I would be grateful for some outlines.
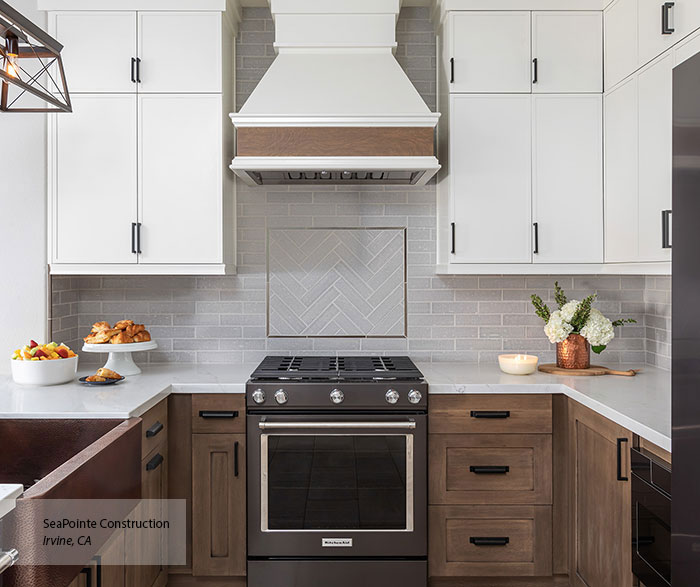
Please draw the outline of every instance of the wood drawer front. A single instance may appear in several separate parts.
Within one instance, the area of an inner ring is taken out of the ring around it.
[[[155,448],[164,444],[167,440],[167,426],[168,422],[167,399],[162,401],[145,413],[142,417],[142,459],[152,452]]]
[[[552,537],[551,506],[431,506],[429,513],[429,572],[431,576],[515,576],[552,575]]]
[[[245,394],[192,394],[192,433],[240,433],[245,432]]]
[[[552,441],[550,435],[502,435],[460,434],[456,435],[430,435],[429,440],[429,464],[430,504],[551,504],[552,492]]]
[[[487,433],[507,433],[520,434],[527,433],[548,434],[552,432],[552,395],[505,395],[477,394],[475,395],[431,395],[429,410],[429,430],[430,434]]]

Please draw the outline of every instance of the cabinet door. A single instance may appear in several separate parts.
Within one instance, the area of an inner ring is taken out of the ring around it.
[[[531,97],[514,95],[460,96],[453,95],[451,99],[450,144],[453,220],[455,224],[455,252],[450,260],[455,263],[531,263]]]
[[[141,60],[139,92],[202,93],[222,91],[222,47],[221,12],[138,12],[138,53]]]
[[[574,93],[593,92],[602,93],[603,31],[601,13],[580,11],[572,12],[557,12],[534,12],[532,16],[533,70],[536,66],[536,75],[533,79],[532,89],[534,93],[544,93],[569,92]]]
[[[637,81],[635,76],[605,96],[605,262],[632,262],[638,259],[638,158]]]
[[[454,77],[450,87],[450,92],[482,92],[486,93],[507,92],[530,92],[531,87],[530,34],[530,12],[519,11],[495,12],[473,12],[450,12],[450,24],[451,54],[446,57],[454,59]]]
[[[537,240],[533,249],[533,262],[538,263],[603,263],[603,180],[602,95],[542,95],[533,97],[533,220],[536,224]]]
[[[638,77],[639,139],[639,261],[665,261],[670,259],[671,249],[663,248],[662,235],[662,212],[671,208],[672,168],[672,117],[673,55],[669,53],[641,72]]]
[[[605,87],[607,91],[636,70],[638,65],[637,26],[637,0],[616,0],[604,11],[605,63]]]
[[[575,402],[569,401],[570,484],[572,489],[570,519],[570,578],[572,586],[601,587],[632,587],[631,561],[631,498],[629,452],[632,433]]]
[[[52,122],[53,141],[52,182],[53,263],[136,263],[137,255],[132,252],[132,224],[137,219],[137,97],[133,95],[78,95],[73,98],[73,113],[69,115],[53,115]]]
[[[222,104],[220,95],[141,95],[139,99],[139,203],[141,226],[141,248],[140,263],[220,263],[222,259],[222,178],[223,164],[222,131]]]
[[[100,587],[125,587],[125,546],[125,540],[124,531],[120,530],[114,534],[102,548],[99,553],[99,573],[101,578]]]
[[[61,55],[63,60],[66,76],[71,94],[82,93],[136,93],[136,85],[131,76],[131,62],[136,56],[136,12],[57,12],[50,15],[51,29],[58,41],[64,45]]]
[[[638,0],[638,10],[639,66],[643,65],[651,61],[686,36],[700,27],[700,3],[696,0],[674,0],[673,6],[665,9],[665,2],[658,0]]]
[[[246,576],[246,527],[245,434],[194,434],[192,445],[192,563],[194,576]]]

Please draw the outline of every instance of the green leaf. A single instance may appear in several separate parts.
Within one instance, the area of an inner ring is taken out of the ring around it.
[[[592,346],[591,348],[596,354],[600,354],[606,347],[606,345],[598,345],[596,346]]]
[[[535,309],[535,313],[546,323],[548,322],[551,314],[550,310],[548,307],[538,295],[532,293],[531,297],[532,303]]]
[[[555,281],[555,289],[554,296],[560,310],[568,301],[567,297],[564,292],[562,288],[559,286],[558,281]]]

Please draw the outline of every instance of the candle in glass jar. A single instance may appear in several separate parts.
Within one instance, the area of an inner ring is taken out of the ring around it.
[[[528,375],[536,371],[538,361],[538,357],[536,356],[520,354],[508,354],[506,355],[499,355],[499,366],[504,373],[515,375]]]

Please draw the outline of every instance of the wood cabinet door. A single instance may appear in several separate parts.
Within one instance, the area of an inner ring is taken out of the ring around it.
[[[137,96],[125,94],[74,95],[71,115],[52,115],[51,123],[53,147],[50,162],[50,185],[52,236],[52,263],[113,263],[130,264],[138,262],[132,247],[132,223],[137,222]],[[101,226],[109,227],[101,233],[96,228]]]
[[[608,6],[604,12],[605,66],[605,89],[609,90],[637,69],[638,63],[637,30],[637,0],[617,0]],[[658,8],[661,3],[656,3]]]
[[[534,230],[533,262],[538,263],[603,263],[603,161],[602,96],[582,94],[560,95],[533,95],[533,214]]]
[[[97,564],[101,567],[99,571],[101,579],[99,587],[126,587],[125,568],[125,536],[123,530],[118,530],[103,547],[98,554],[99,556]],[[132,587],[129,583],[128,587]]]
[[[449,86],[451,92],[459,93],[470,92],[496,93],[501,92],[529,93],[531,89],[530,31],[531,27],[529,11],[490,12],[486,11],[454,11],[449,13],[449,33],[451,41],[451,51],[447,59],[454,59],[454,75]]]
[[[451,187],[455,228],[454,251],[450,259],[452,263],[531,263],[531,95],[451,95],[450,131]]]
[[[600,93],[603,89],[603,37],[602,14],[598,11],[553,11],[551,12],[532,12],[532,23],[533,93]]]
[[[222,17],[220,12],[160,12],[138,12],[138,52],[140,61],[140,82],[138,86],[139,93],[218,93],[222,91]],[[177,126],[176,120],[172,120],[173,126]]]
[[[245,434],[194,434],[192,444],[192,565],[194,576],[246,576],[246,499]]]
[[[220,95],[154,95],[139,95],[139,201],[141,228],[141,253],[139,262],[143,264],[201,264],[222,262],[223,200],[222,102]]]
[[[570,510],[570,578],[572,586],[601,587],[632,587],[631,559],[631,492],[629,451],[632,435],[629,431],[575,402],[569,402],[570,486],[572,490]]]

